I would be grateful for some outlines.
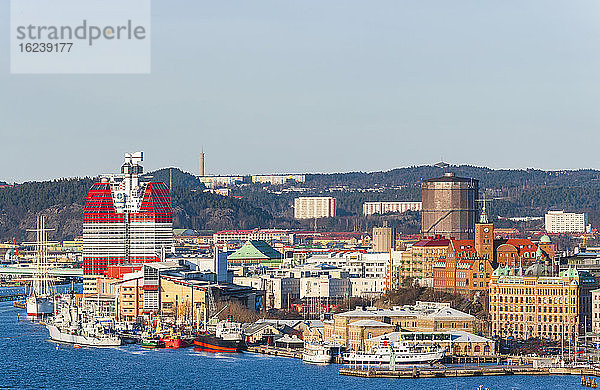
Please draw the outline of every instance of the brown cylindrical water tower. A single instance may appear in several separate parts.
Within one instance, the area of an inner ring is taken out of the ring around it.
[[[477,216],[478,179],[456,177],[453,173],[446,173],[443,177],[425,180],[421,182],[422,192],[422,226],[421,235],[428,236],[439,234],[448,238],[453,237],[457,239],[474,239],[474,229]]]

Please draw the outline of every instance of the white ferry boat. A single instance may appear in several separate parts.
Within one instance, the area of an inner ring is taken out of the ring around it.
[[[345,363],[355,364],[376,365],[388,365],[393,366],[409,364],[430,364],[442,360],[445,355],[446,349],[440,347],[427,345],[410,345],[402,343],[386,343],[376,347],[373,353],[352,352],[346,353],[342,355]]]
[[[305,343],[302,359],[305,362],[311,364],[327,364],[332,363],[333,357],[331,353],[331,349],[326,346],[322,344],[317,344]]]
[[[304,347],[303,356],[303,362],[311,364],[328,364],[333,362],[336,357],[340,356],[345,349],[343,346],[338,343],[324,342],[326,343],[316,343],[306,342]]]

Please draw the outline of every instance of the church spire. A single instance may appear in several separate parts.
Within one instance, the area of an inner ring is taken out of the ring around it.
[[[485,196],[483,200],[483,205],[479,223],[484,224],[488,224],[489,222],[488,217],[486,211],[486,201]]]

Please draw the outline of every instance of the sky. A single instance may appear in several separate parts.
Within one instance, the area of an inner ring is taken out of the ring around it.
[[[6,31],[0,46],[0,112],[0,181],[16,182],[117,172],[125,152],[144,150],[146,171],[172,165],[198,174],[199,152],[206,151],[206,174],[235,174],[376,171],[443,161],[501,168],[579,169],[600,167],[597,150],[600,140],[600,2],[571,0],[454,1],[354,0],[252,1],[152,0],[152,70],[150,75],[11,75],[9,52],[9,1],[0,1],[0,31]]]

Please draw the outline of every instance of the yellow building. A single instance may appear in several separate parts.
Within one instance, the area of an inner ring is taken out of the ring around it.
[[[570,268],[554,276],[551,268],[539,263],[526,268],[499,267],[492,274],[489,291],[490,306],[491,334],[501,337],[513,337],[518,339],[541,338],[557,340],[569,340],[586,331],[591,331],[591,312],[592,308],[591,291],[599,286],[596,280],[590,273]],[[583,329],[587,324],[587,330]]]
[[[163,277],[160,281],[160,315],[175,317],[176,320],[180,319],[184,321],[202,322],[204,318],[206,288],[211,288],[206,284],[200,285],[173,278],[167,278]]]
[[[464,331],[473,333],[477,319],[473,316],[450,307],[449,303],[422,302],[417,301],[415,305],[407,305],[390,309],[359,308],[351,311],[335,314],[331,320],[324,321],[324,337],[325,341],[337,342],[348,347],[352,345],[363,345],[361,339],[375,338],[375,332],[369,337],[367,328],[367,337],[351,324],[365,320],[377,321],[386,325],[386,333],[394,331],[428,332],[451,331]]]

